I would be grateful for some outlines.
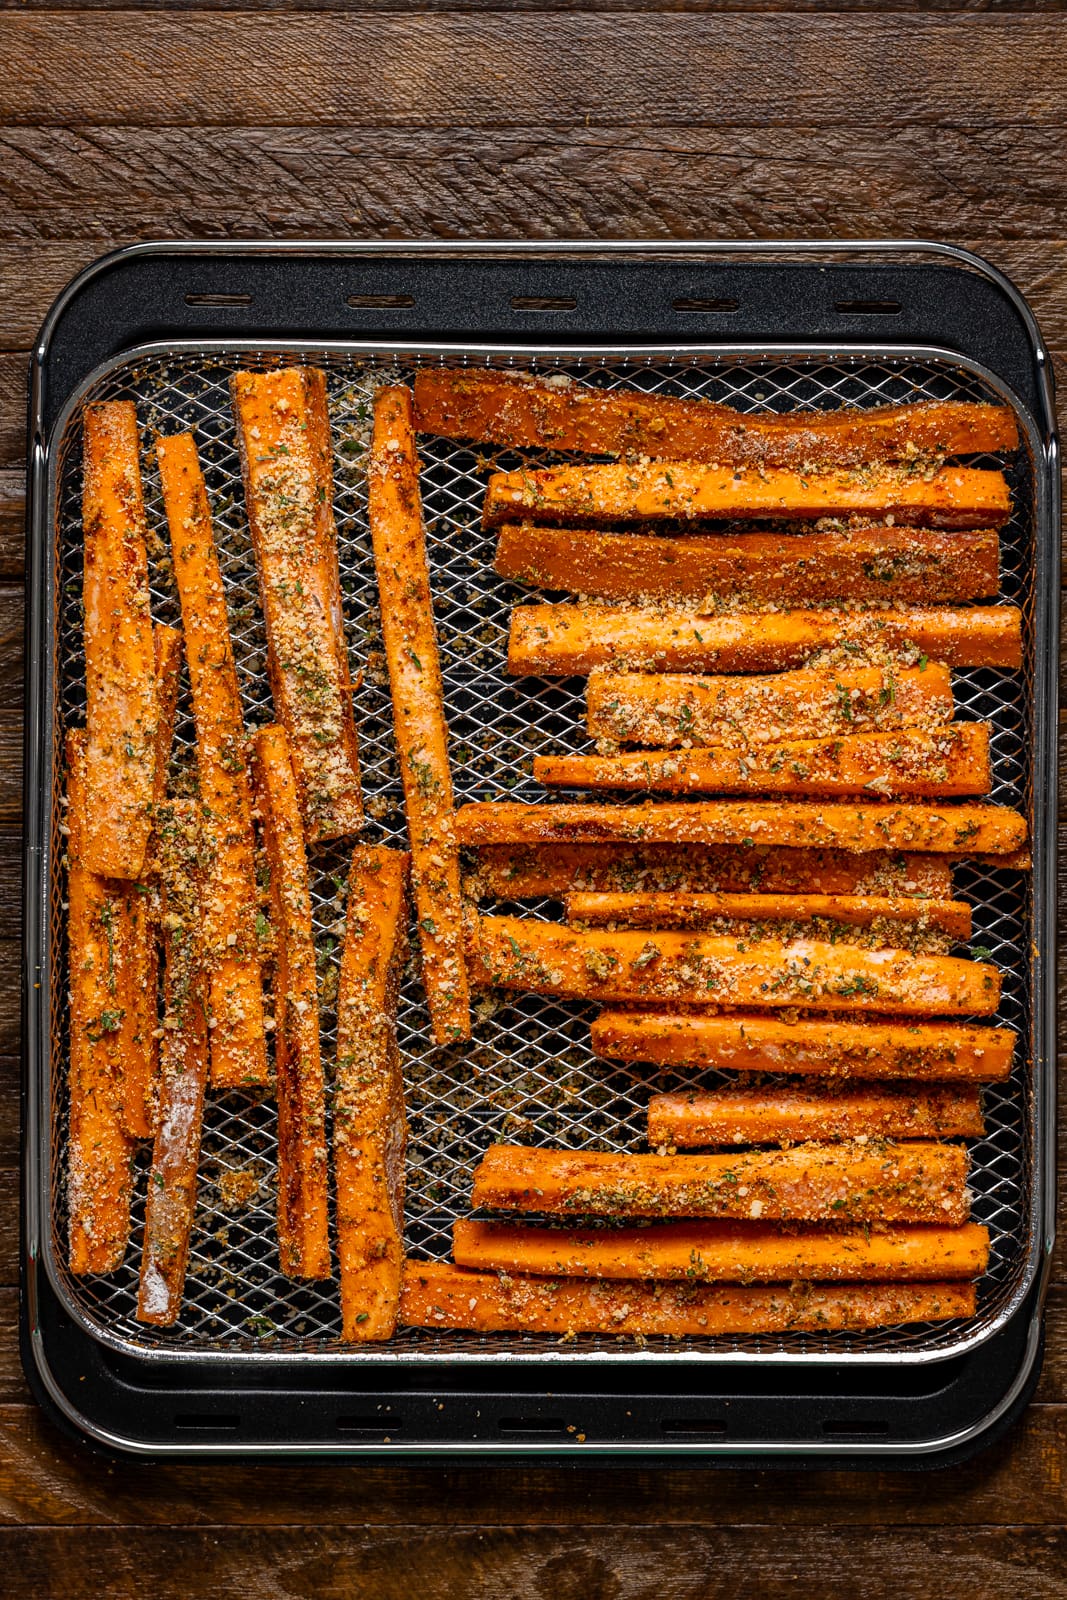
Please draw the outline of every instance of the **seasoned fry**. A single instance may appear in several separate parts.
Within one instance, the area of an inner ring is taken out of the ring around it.
[[[942,1085],[926,1086],[907,1083],[878,1086],[767,1087],[733,1086],[705,1093],[695,1091],[652,1096],[648,1109],[648,1138],[650,1146],[686,1149],[744,1144],[761,1145],[849,1139],[936,1139],[980,1137],[985,1132],[978,1087]],[[954,1276],[937,1268],[929,1276]],[[815,1270],[798,1276],[819,1276]]]
[[[779,468],[755,469],[650,460],[636,463],[563,466],[492,474],[487,483],[482,522],[487,530],[517,517],[564,524],[576,520],[606,523],[634,520],[720,521],[875,516],[897,524],[934,528],[986,528],[1002,526],[1011,514],[1011,496],[1003,472],[950,465],[931,472],[917,472],[913,465],[806,473]]]
[[[589,736],[656,747],[701,745],[736,747],[847,735],[912,726],[930,727],[951,722],[954,711],[951,674],[944,666],[928,664],[924,670],[865,667],[841,671],[823,669],[744,677],[632,673],[595,669],[588,678],[587,721]]]
[[[861,528],[839,533],[747,533],[668,538],[506,524],[500,530],[494,570],[504,578],[546,590],[561,590],[606,600],[686,605],[717,610],[728,604],[742,610],[764,601],[782,607],[838,600],[933,605],[997,597],[999,586],[999,538],[994,530],[958,533],[883,527]]]
[[[203,1107],[209,1060],[205,973],[201,929],[201,897],[205,847],[200,825],[200,810],[195,802],[177,801],[157,807],[155,837],[163,893],[165,941],[163,1038],[161,1050],[159,1115],[148,1182],[137,1313],[139,1321],[164,1326],[173,1324],[180,1314],[196,1200]]]
[[[115,937],[123,925],[123,890],[94,873],[86,864],[87,831],[86,734],[73,730],[66,737],[67,785],[68,919],[70,1010],[68,1237],[70,1270],[77,1275],[112,1272],[122,1263],[130,1231],[133,1141],[123,1126],[126,1033],[119,981],[124,952]]]
[[[878,1231],[865,1227],[792,1226],[746,1222],[699,1221],[581,1230],[460,1219],[454,1224],[453,1255],[457,1266],[508,1273],[600,1279],[679,1280],[694,1283],[929,1281],[970,1280],[985,1271],[990,1253],[987,1228],[969,1222],[959,1227],[900,1226]]]
[[[87,711],[85,864],[89,870],[115,878],[136,879],[142,871],[151,823],[150,805],[155,793],[158,706],[136,410],[132,402],[116,401],[87,407],[84,414],[84,462],[83,517],[85,555],[83,588]]]
[[[332,505],[332,454],[324,372],[305,367],[258,373],[237,372],[231,383],[248,514],[258,570],[268,647],[268,662],[276,714],[288,733],[306,834],[310,841],[341,837],[359,830],[363,822],[358,753],[342,612],[337,547]]]
[[[605,1057],[663,1065],[876,1080],[895,1079],[1004,1082],[1011,1073],[1016,1036],[1010,1029],[950,1023],[818,1018],[788,1022],[774,1016],[754,1014],[701,1015],[604,1010],[590,1026],[593,1050]]]
[[[331,1277],[328,1225],[328,1186],[324,1079],[320,1054],[318,993],[309,881],[296,778],[291,761],[288,737],[279,725],[259,729],[255,736],[256,784],[270,874],[270,902],[275,941],[273,992],[275,1016],[275,1059],[278,1105],[278,1236],[282,1270],[290,1277],[319,1279]]]
[[[782,671],[802,668],[816,652],[846,647],[859,656],[911,650],[950,667],[993,667],[1014,672],[1021,667],[1021,613],[1015,607],[993,606],[958,609],[911,609],[867,611],[795,610],[705,615],[690,612],[561,603],[517,606],[511,616],[508,670],[515,675],[569,676],[589,673],[596,666],[615,665],[634,670],[739,673]]]
[[[542,447],[601,455],[713,462],[728,465],[842,466],[913,458],[917,454],[947,456],[1015,451],[1018,445],[1017,423],[1009,408],[987,403],[939,402],[834,411],[742,414],[732,408],[704,400],[685,400],[627,390],[604,393],[555,373],[546,375],[466,369],[428,368],[417,373],[414,385],[416,425],[421,432],[521,448]]]
[[[616,1218],[693,1216],[793,1221],[962,1224],[968,1219],[967,1153],[963,1145],[917,1142],[910,1143],[799,1145],[790,1149],[673,1156],[617,1154],[492,1144],[474,1172],[473,1203],[476,1207],[566,1215],[580,1214]]]
[[[675,932],[579,931],[558,924],[507,917],[479,917],[469,937],[471,984],[572,997],[647,1003],[868,1011],[909,1015],[993,1015],[1000,1001],[1000,973],[994,965],[944,956],[913,956],[899,949],[868,950],[812,940],[795,940],[785,945],[773,939],[740,949],[737,939]]]
[[[952,892],[952,869],[946,857],[875,852],[862,855],[840,850],[753,846],[579,844],[487,844],[476,850],[474,870],[464,885],[471,897],[512,899],[547,896],[562,898],[571,891],[614,892],[658,891],[742,893],[750,892],[895,895],[949,899]]]
[[[759,933],[775,936],[776,925],[833,924],[838,928],[876,928],[881,934],[889,931],[886,925],[899,925],[899,938],[906,939],[913,933],[939,933],[958,943],[968,940],[971,933],[971,909],[969,902],[859,895],[780,894],[715,894],[651,891],[628,893],[575,891],[566,897],[567,922],[587,927],[668,928],[727,932],[741,924],[747,938]]]
[[[988,793],[992,783],[988,724],[963,722],[935,728],[857,734],[745,746],[656,751],[628,751],[612,756],[584,755],[534,756],[533,777],[544,786],[663,793],[827,795],[877,795],[885,799],[966,797]]]
[[[470,1037],[469,1000],[464,962],[458,853],[453,828],[453,798],[447,746],[448,740],[419,492],[410,389],[395,387],[379,389],[375,399],[373,444],[368,472],[369,516],[381,602],[382,631],[391,684],[397,745],[404,787],[424,982],[435,1039],[444,1044]]]
[[[343,1336],[346,1341],[375,1341],[390,1338],[396,1328],[403,1261],[404,1160],[407,1134],[402,1073],[396,1030],[398,990],[407,947],[407,883],[411,859],[404,853],[381,848],[356,847],[349,879],[347,923],[338,994],[337,1055],[334,1094],[334,1146]]]
[[[607,843],[642,844],[769,845],[868,852],[891,850],[955,855],[1009,854],[1026,844],[1026,820],[1012,809],[996,805],[930,805],[736,801],[725,800],[633,806],[567,804],[542,806],[511,802],[474,802],[456,811],[456,832],[462,845],[587,844]]]
[[[245,749],[245,734],[225,600],[206,489],[193,436],[187,433],[157,440],[156,448],[182,612],[196,731],[199,786],[212,837],[212,868],[204,887],[205,945],[210,974],[211,1078],[216,1088],[269,1082],[263,1012],[262,977],[256,927],[256,892],[250,785]]]

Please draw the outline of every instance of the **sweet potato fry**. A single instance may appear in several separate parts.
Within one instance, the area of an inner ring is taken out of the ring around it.
[[[85,557],[83,588],[87,703],[86,798],[86,867],[112,878],[136,879],[142,871],[151,823],[150,804],[154,797],[158,707],[136,411],[132,402],[115,401],[85,408],[83,514]]]
[[[469,1003],[464,963],[458,851],[453,830],[453,798],[447,746],[448,740],[419,492],[410,389],[395,387],[380,389],[375,399],[373,444],[368,472],[369,516],[381,602],[382,631],[391,684],[397,745],[404,787],[423,974],[434,1037],[441,1044],[470,1037]]]
[[[976,804],[932,805],[738,801],[724,800],[635,806],[565,804],[542,806],[511,802],[474,802],[456,811],[456,832],[462,845],[588,844],[765,845],[846,850],[860,854],[890,850],[954,855],[1009,854],[1026,844],[1026,819],[1008,807]]]
[[[799,1145],[790,1149],[673,1156],[618,1154],[492,1144],[474,1172],[473,1205],[500,1210],[623,1218],[716,1217],[773,1221],[963,1224],[968,1218],[967,1153],[963,1145],[917,1142],[908,1143]]]
[[[980,1137],[985,1130],[978,1087],[938,1084],[931,1086],[908,1084],[840,1086],[732,1086],[708,1092],[693,1091],[652,1096],[648,1109],[648,1138],[650,1146],[684,1149],[792,1143],[846,1139],[939,1139]],[[953,1276],[939,1269],[929,1273],[930,1277]],[[797,1276],[819,1276],[815,1271]]]
[[[551,591],[566,591],[605,600],[685,605],[718,610],[728,603],[742,610],[764,601],[780,607],[838,600],[933,605],[997,597],[999,589],[999,537],[993,530],[955,533],[875,526],[836,533],[746,533],[667,538],[509,524],[501,526],[495,563],[497,573],[516,582]]]
[[[165,941],[163,1034],[159,1086],[159,1115],[148,1182],[137,1313],[138,1321],[164,1326],[173,1324],[180,1314],[196,1200],[203,1108],[209,1061],[205,971],[201,931],[201,902],[205,848],[199,806],[193,801],[175,801],[156,807],[156,851],[163,891]]]
[[[661,793],[824,795],[878,796],[886,799],[966,797],[988,793],[992,780],[987,723],[962,722],[944,726],[795,740],[737,748],[715,747],[664,751],[636,750],[610,756],[588,755],[534,756],[533,777],[545,787]]]
[[[311,367],[259,372],[237,372],[231,382],[248,513],[257,565],[267,636],[269,669],[276,713],[289,736],[306,835],[312,841],[342,837],[360,829],[363,819],[358,754],[341,601],[337,547],[332,505],[332,454],[324,372]]]
[[[987,403],[937,402],[832,411],[742,414],[732,408],[704,400],[684,400],[632,390],[599,391],[555,373],[545,375],[451,368],[426,368],[417,373],[414,385],[416,426],[424,433],[520,448],[542,447],[600,455],[714,462],[726,465],[840,466],[914,458],[915,453],[946,456],[1014,451],[1018,445],[1017,423],[1009,408]]]
[[[411,859],[404,853],[381,848],[356,847],[349,879],[347,923],[338,994],[337,1053],[334,1095],[334,1146],[343,1336],[350,1343],[391,1338],[396,1326],[403,1259],[404,1158],[407,1132],[400,1056],[396,1035],[398,989],[407,946],[407,882]]]
[[[589,927],[662,928],[728,932],[742,924],[746,938],[762,933],[774,936],[778,925],[831,924],[838,928],[877,929],[884,934],[897,925],[901,941],[915,933],[941,933],[953,942],[965,942],[971,935],[971,908],[968,902],[885,896],[755,893],[717,894],[653,891],[633,892],[573,892],[566,897],[566,915],[569,923]]]
[[[1000,973],[994,965],[944,956],[913,956],[901,950],[867,950],[810,939],[783,944],[773,939],[740,949],[737,939],[675,932],[579,931],[557,924],[510,917],[479,917],[469,937],[471,984],[570,997],[676,1005],[756,1006],[923,1015],[993,1015],[1000,1001]]]
[[[310,891],[297,783],[285,730],[278,725],[259,729],[255,736],[255,776],[270,875],[270,903],[275,942],[273,993],[275,1016],[275,1059],[278,1105],[278,1236],[282,1270],[292,1278],[323,1279],[331,1276],[328,1224],[328,1185],[324,1078],[320,1054],[318,993]]]
[[[261,965],[256,930],[256,892],[250,785],[245,749],[245,734],[224,593],[204,480],[191,433],[158,439],[156,447],[184,627],[196,733],[200,792],[212,838],[212,865],[204,890],[205,948],[208,961],[212,1084],[219,1088],[269,1082],[264,1026]]]
[[[826,517],[875,516],[897,524],[934,528],[986,528],[1002,526],[1011,514],[1011,496],[1003,472],[949,465],[927,474],[910,466],[803,472],[781,468],[732,470],[721,464],[647,462],[563,466],[492,474],[488,480],[482,520],[487,530],[519,517],[563,525],[576,520],[603,524],[634,520],[723,521],[773,519],[815,520]]]
[[[948,1081],[1005,1081],[1010,1075],[1017,1035],[1009,1029],[953,1023],[896,1021],[877,1019],[799,1019],[791,1023],[769,1015],[738,1013],[710,1016],[664,1012],[659,1013],[604,1010],[590,1026],[593,1050],[605,1057],[660,1065],[813,1075],[824,1078],[943,1080]]]
[[[557,603],[519,606],[512,612],[507,670],[516,675],[569,676],[589,673],[594,667],[614,665],[636,670],[736,673],[783,671],[804,667],[814,654],[844,645],[861,657],[910,650],[953,668],[984,666],[1013,671],[1021,667],[1021,614],[1015,607],[993,606],[952,609],[911,609],[866,611],[794,610],[710,615],[606,605]]]
[[[899,1226],[877,1231],[868,1227],[786,1226],[756,1222],[696,1221],[582,1230],[460,1219],[454,1225],[453,1255],[457,1266],[505,1273],[601,1279],[684,1281],[689,1283],[826,1282],[896,1282],[970,1280],[984,1272],[989,1258],[989,1229],[969,1222],[959,1226]]]
[[[862,894],[951,898],[953,873],[947,857],[879,852],[856,854],[842,850],[752,846],[581,844],[481,845],[465,887],[472,897],[514,900],[542,896],[561,898],[571,891],[626,892],[673,890],[681,892]]]

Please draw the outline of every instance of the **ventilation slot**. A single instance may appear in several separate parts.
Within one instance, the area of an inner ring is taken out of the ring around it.
[[[664,1439],[720,1440],[726,1437],[727,1430],[726,1423],[720,1419],[683,1418],[679,1419],[666,1419],[661,1422],[661,1431]]]
[[[539,1418],[504,1418],[498,1422],[498,1432],[501,1437],[519,1437],[534,1438],[557,1437],[565,1435],[567,1431],[565,1423],[561,1419]]]
[[[222,308],[248,306],[252,304],[253,296],[249,293],[190,293],[185,296],[186,305],[197,307],[217,307]]]
[[[238,1415],[216,1414],[177,1414],[174,1418],[175,1429],[190,1431],[233,1432],[239,1428],[241,1419]]]
[[[353,294],[346,297],[346,304],[355,309],[403,309],[413,307],[415,303],[414,296],[406,294]]]
[[[704,298],[684,297],[673,300],[672,304],[675,311],[682,313],[719,313],[732,312],[738,310],[739,302],[734,298]]]
[[[898,315],[902,310],[902,303],[894,300],[849,300],[835,302],[835,310],[842,315],[877,316]]]
[[[539,312],[558,312],[575,310],[578,301],[572,297],[513,296],[510,302],[512,309]]]

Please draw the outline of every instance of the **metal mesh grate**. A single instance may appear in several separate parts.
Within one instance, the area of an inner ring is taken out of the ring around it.
[[[409,1253],[447,1259],[453,1219],[469,1212],[472,1166],[493,1139],[620,1150],[640,1148],[648,1096],[721,1076],[609,1064],[594,1057],[587,1042],[592,1006],[536,997],[493,997],[480,1003],[470,1045],[433,1049],[417,977],[408,971],[399,1020],[410,1120],[406,1229]],[[299,1285],[280,1275],[274,1228],[275,1112],[270,1100],[244,1093],[208,1094],[198,1205],[182,1318],[173,1330],[147,1329],[134,1321],[147,1151],[140,1158],[132,1240],[124,1268],[107,1279],[75,1280],[65,1271],[65,1076],[68,1049],[63,884],[56,869],[51,886],[51,1249],[53,1274],[74,1315],[102,1336],[139,1352],[333,1351],[341,1329],[336,1284]],[[366,518],[363,462],[374,386],[411,370],[382,356],[306,348],[281,355],[152,354],[110,372],[87,398],[136,398],[144,435],[195,428],[211,494],[247,724],[272,720],[263,638],[227,385],[236,367],[308,358],[328,367],[335,450],[335,500],[349,647],[363,675],[356,702],[371,839],[404,843],[403,811]],[[529,775],[531,755],[541,751],[583,748],[583,681],[510,680],[504,671],[509,613],[518,592],[492,572],[493,540],[479,528],[485,468],[561,458],[467,449],[443,440],[423,440],[423,493],[458,800],[546,798]],[[957,890],[975,905],[974,943],[987,947],[1005,975],[1000,1020],[1021,1033],[1012,1083],[986,1090],[987,1136],[972,1145],[974,1213],[994,1234],[991,1268],[980,1286],[978,1323],[842,1334],[648,1342],[646,1356],[667,1348],[683,1356],[943,1352],[1002,1317],[1023,1291],[1032,1242],[1032,1134],[1027,961],[1031,906],[1025,876],[971,865],[957,869]],[[980,380],[955,364],[848,358],[743,361],[694,359],[549,363],[589,382],[720,400],[744,410],[984,396]],[[57,515],[57,720],[65,728],[84,719],[84,668],[81,637],[80,428],[75,414],[53,454]],[[959,713],[994,722],[995,799],[1030,810],[1028,693],[1021,677],[987,671],[956,673]],[[332,1003],[343,923],[347,849],[328,845],[312,852],[317,945],[323,981],[323,1052],[328,1071],[336,1044]],[[1033,483],[1026,463],[1012,473],[1016,515],[1003,537],[1002,596],[1023,605],[1027,659],[1032,661]],[[535,1335],[458,1335],[408,1330],[385,1348],[358,1357],[541,1354],[558,1342]],[[155,617],[176,624],[180,613],[167,571],[165,534],[150,549]],[[184,678],[172,776],[179,785],[190,771],[194,734]],[[154,457],[143,460],[150,530],[166,530]],[[617,1353],[619,1341],[582,1337],[568,1353]],[[546,901],[523,909],[527,915],[555,917],[559,908]],[[53,820],[52,861],[61,859]]]

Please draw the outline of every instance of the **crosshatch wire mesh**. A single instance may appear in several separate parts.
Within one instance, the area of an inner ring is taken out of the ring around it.
[[[134,1320],[148,1150],[139,1155],[131,1245],[123,1269],[106,1278],[76,1280],[65,1270],[65,1097],[69,1034],[62,873],[55,868],[51,887],[51,1249],[55,1278],[75,1317],[106,1340],[141,1353],[336,1353],[340,1321],[337,1283],[299,1284],[280,1275],[274,1221],[276,1110],[261,1094],[208,1092],[196,1213],[182,1317],[173,1329],[144,1328]],[[479,1001],[471,1044],[434,1049],[414,963],[403,985],[399,1021],[408,1106],[406,1248],[414,1256],[449,1259],[452,1222],[469,1212],[472,1168],[492,1140],[587,1148],[640,1149],[650,1094],[720,1081],[723,1075],[598,1061],[587,1042],[593,1006],[531,996],[496,996]],[[311,359],[328,369],[335,461],[335,506],[348,640],[354,672],[369,838],[403,846],[406,837],[366,513],[364,462],[373,390],[380,382],[408,378],[417,360],[305,347],[282,354],[151,354],[109,372],[86,399],[135,398],[145,443],[157,432],[195,429],[211,498],[247,724],[272,720],[262,629],[227,384],[234,369]],[[492,572],[494,539],[479,527],[486,468],[565,459],[542,452],[503,452],[422,438],[422,486],[457,799],[546,799],[530,775],[531,756],[544,750],[585,750],[583,681],[510,680],[504,669],[510,609],[520,593]],[[993,1231],[991,1267],[980,1285],[978,1322],[847,1333],[627,1343],[630,1360],[669,1349],[685,1357],[949,1353],[963,1337],[996,1323],[1024,1292],[1032,1242],[1032,1083],[1030,1079],[1029,892],[1025,875],[971,864],[956,868],[957,891],[974,905],[974,944],[988,948],[1004,975],[1000,1021],[1020,1032],[1014,1078],[985,1090],[986,1136],[971,1144],[974,1215]],[[743,411],[988,397],[976,375],[943,361],[737,358],[525,360],[524,367],[560,369],[593,384],[720,400]],[[80,425],[75,413],[55,453],[57,525],[57,778],[62,730],[85,719],[81,618]],[[954,675],[959,715],[994,723],[995,800],[1030,809],[1030,676],[961,670]],[[334,1054],[336,977],[344,924],[347,848],[333,844],[311,850],[326,1070]],[[1002,540],[1002,598],[1023,606],[1026,660],[1033,662],[1033,485],[1030,464],[1009,465],[1016,510]],[[354,1352],[353,1358],[541,1355],[559,1348],[554,1337],[403,1331],[382,1350]],[[180,613],[166,562],[166,528],[153,452],[142,459],[148,516],[154,617],[178,625]],[[171,781],[188,781],[195,741],[184,673]],[[618,1354],[619,1340],[584,1336],[566,1346],[570,1354]],[[522,908],[528,916],[557,917],[559,907],[545,900]],[[53,806],[52,861],[61,861],[58,816]]]

